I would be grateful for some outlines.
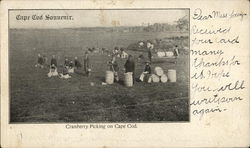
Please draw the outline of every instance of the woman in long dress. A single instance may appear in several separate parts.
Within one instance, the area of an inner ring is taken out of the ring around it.
[[[124,66],[125,68],[125,73],[130,72],[132,72],[133,82],[134,84],[135,78],[135,63],[133,59],[132,55],[129,55],[127,60]]]

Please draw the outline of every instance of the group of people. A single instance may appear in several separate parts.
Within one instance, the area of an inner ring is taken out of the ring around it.
[[[135,67],[136,65],[134,59],[132,55],[128,55],[128,57],[124,65],[125,74],[126,73],[130,73],[128,72],[132,73],[133,83],[135,82]],[[119,72],[119,68],[118,64],[116,60],[116,56],[114,54],[111,59],[108,63],[109,69],[111,71],[113,71],[114,75],[114,79],[117,83],[119,81],[119,77],[118,72]],[[145,63],[145,67],[144,70],[141,75],[139,80],[142,81],[144,81],[144,78],[141,77],[146,75],[150,75],[151,73],[150,61],[146,61]]]
[[[141,41],[140,43],[139,41],[139,48],[143,48],[146,49],[147,55],[148,53],[148,58],[151,63],[152,59],[152,52],[154,48],[154,44],[152,43],[148,40],[148,41],[145,42],[145,43]],[[141,58],[143,57],[138,57]]]
[[[57,76],[67,79],[71,77],[69,73],[73,73],[77,70],[82,68],[82,64],[81,63],[78,59],[78,57],[75,57],[74,60],[70,60],[67,58],[65,58],[62,71],[61,73],[58,73],[57,67],[58,67],[56,55],[52,55],[51,61],[50,61],[48,77]],[[115,47],[112,53],[111,60],[107,62],[110,71],[113,71],[114,75],[114,79],[117,83],[119,80],[119,76],[118,71],[119,73],[119,68],[118,64],[116,60],[116,57],[121,57],[117,55],[121,55],[125,53],[124,49],[122,48]],[[145,67],[144,70],[140,76],[139,80],[144,81],[144,77],[151,74],[151,69],[150,65],[152,61],[152,50],[154,47],[152,43],[148,42],[144,45],[145,47],[146,45],[148,55],[148,59],[145,63]],[[129,73],[128,72],[132,73],[133,81],[134,83],[135,79],[135,63],[134,58],[133,56],[126,53],[126,54],[124,58],[128,58],[124,66],[125,73]],[[88,77],[91,75],[91,67],[89,54],[90,50],[88,49],[85,53],[83,61],[83,69],[85,73]],[[38,54],[38,58],[37,62],[36,67],[44,68],[47,59],[46,57],[41,55],[42,54]],[[179,54],[177,46],[176,45],[175,52],[175,56],[178,56]],[[142,43],[138,44],[143,47],[143,41]]]
[[[70,73],[74,73],[77,70],[82,69],[82,65],[80,61],[79,62],[78,57],[75,57],[74,60],[71,60],[67,58],[65,58],[63,65],[63,67],[60,73],[58,71],[58,63],[57,59],[55,55],[52,55],[52,57],[49,64],[49,70],[48,77],[58,76],[65,79],[71,78]],[[109,70],[114,72],[114,78],[117,83],[119,80],[119,75],[118,73],[120,69],[118,63],[116,59],[118,57],[114,54],[113,54],[111,59],[107,64],[109,68]],[[135,63],[134,58],[132,55],[128,55],[127,59],[124,65],[124,67],[125,73],[130,72],[131,72],[133,77],[133,81],[135,81]],[[91,67],[89,53],[90,52],[86,51],[84,56],[83,63],[83,69],[86,75],[89,76],[90,76],[91,72]],[[38,54],[37,64],[35,66],[40,68],[44,68],[47,60],[45,56],[43,56],[40,54]],[[143,72],[143,75],[152,73],[151,72],[150,63],[150,61],[147,61],[145,65],[145,68]]]
[[[64,78],[66,79],[71,78],[70,73],[74,73],[76,69],[77,70],[82,68],[82,64],[81,63],[78,59],[78,57],[76,57],[75,56],[74,61],[67,58],[65,58],[62,71],[61,73],[58,73],[58,66],[57,59],[55,55],[52,55],[49,66],[49,70],[48,77],[59,76],[60,78]],[[90,66],[89,54],[87,50],[85,53],[84,60],[84,65],[83,67],[85,72],[87,76],[90,76],[91,67]],[[35,67],[44,68],[46,64],[46,60],[47,61],[45,56],[41,56],[41,54],[38,54],[37,65],[36,63]]]
[[[116,46],[112,52],[112,55],[115,56],[122,58],[128,58],[128,54],[125,52],[124,48],[120,47],[122,48],[117,47]]]

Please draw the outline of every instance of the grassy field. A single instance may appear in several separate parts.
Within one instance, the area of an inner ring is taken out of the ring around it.
[[[98,53],[91,53],[90,56],[93,67],[92,75],[89,78],[82,74],[72,74],[72,79],[64,80],[57,77],[51,78],[47,78],[48,68],[41,69],[33,67],[36,63],[38,53],[45,54],[50,60],[51,54],[56,54],[59,59],[58,63],[63,63],[64,57],[66,56],[72,59],[74,56],[78,56],[81,61],[83,61],[83,48],[96,46],[112,49],[116,46],[121,46],[126,47],[130,44],[142,40],[167,37],[174,37],[178,34],[164,33],[166,34],[152,33],[123,33],[91,32],[67,29],[53,30],[10,30],[10,41],[9,45],[10,65],[10,88],[11,102],[10,106],[11,112],[11,122],[110,122],[146,122],[169,121],[189,121],[189,59],[188,55],[181,55],[177,60],[173,59],[165,59],[153,58],[152,68],[159,66],[163,68],[166,73],[169,68],[177,69],[177,83],[150,83],[136,82],[132,88],[128,88],[123,85],[123,72],[121,69],[119,73],[122,82],[106,86],[100,85],[104,80],[107,68],[106,63],[111,57]],[[138,78],[144,67],[143,62],[136,62],[136,75]],[[118,59],[119,68],[122,69],[126,59]],[[132,51],[127,51],[131,54],[139,54]],[[94,86],[89,85],[94,81]],[[60,73],[61,67],[58,68]]]

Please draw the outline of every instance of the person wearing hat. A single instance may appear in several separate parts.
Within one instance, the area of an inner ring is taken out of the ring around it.
[[[150,77],[151,73],[151,70],[150,63],[148,60],[146,63],[145,61],[145,66],[144,70],[140,76],[139,80],[140,78],[140,81],[144,81],[145,80],[145,76]]]
[[[174,49],[174,55],[176,59],[179,55],[179,50],[177,44]]]
[[[88,51],[85,52],[84,61],[84,70],[87,76],[89,77],[90,75],[91,70],[90,66],[90,62],[89,55]]]
[[[146,74],[151,74],[151,70],[150,63],[149,61],[146,61],[146,66],[145,64],[144,72],[148,73]]]

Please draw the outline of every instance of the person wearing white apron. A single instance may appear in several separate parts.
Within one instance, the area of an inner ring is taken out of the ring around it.
[[[48,77],[57,76],[58,76],[57,68],[53,63],[50,67],[49,74],[48,72]]]

